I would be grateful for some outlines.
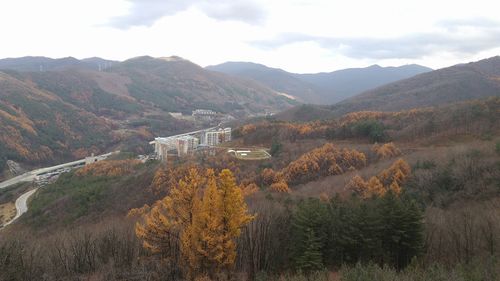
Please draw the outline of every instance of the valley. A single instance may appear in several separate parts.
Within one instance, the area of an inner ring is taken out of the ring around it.
[[[500,95],[494,78],[500,65],[497,57],[473,63],[428,72],[384,85],[331,105],[301,104],[280,94],[267,84],[205,70],[178,57],[156,59],[141,57],[122,62],[99,60],[107,68],[89,69],[87,62],[63,61],[44,64],[47,71],[35,71],[24,62],[17,70],[4,71],[0,84],[0,125],[3,131],[0,154],[11,176],[24,170],[34,170],[0,182],[0,209],[4,226],[0,231],[0,260],[10,260],[0,266],[0,280],[34,280],[43,274],[47,280],[182,280],[192,275],[201,280],[354,280],[363,273],[385,280],[445,280],[468,280],[470,273],[482,280],[494,280],[499,277],[498,256],[500,204]],[[32,183],[35,176],[59,174],[39,186]],[[121,152],[88,157],[117,149]]]
[[[461,1],[329,1],[193,0],[41,1],[0,1],[0,281],[500,281],[500,35],[499,4],[489,0]]]

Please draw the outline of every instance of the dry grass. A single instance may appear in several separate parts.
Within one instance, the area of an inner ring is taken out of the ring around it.
[[[0,205],[0,225],[2,225],[14,218],[16,214],[16,208],[14,203],[10,202],[3,204]]]

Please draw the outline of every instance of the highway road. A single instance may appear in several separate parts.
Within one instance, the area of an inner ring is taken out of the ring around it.
[[[37,191],[37,189],[33,189],[23,194],[17,199],[15,203],[16,211],[16,216],[11,220],[5,224],[4,224],[2,228],[5,227],[10,224],[17,220],[20,216],[28,211],[27,202],[30,197]]]
[[[30,182],[34,181],[37,176],[42,174],[51,172],[66,168],[71,168],[80,166],[85,165],[87,161],[92,162],[103,160],[110,156],[114,154],[119,153],[119,151],[115,151],[110,153],[94,156],[89,157],[75,161],[61,164],[49,167],[41,168],[27,172],[23,174],[2,182],[0,184],[0,189],[2,189],[15,184],[23,182]]]
[[[17,184],[23,182],[32,182],[35,178],[36,174],[30,173],[32,172],[28,172],[10,179],[0,183],[0,189],[6,188],[6,187]]]
[[[71,162],[49,167],[37,169],[23,174],[2,182],[0,184],[0,189],[1,189],[23,182],[33,182],[37,176],[56,171],[66,168],[72,168],[77,167],[81,165],[85,165],[88,160],[92,163],[98,161],[103,160],[110,156],[119,152],[119,151],[109,153],[96,156],[87,157],[87,158]],[[16,209],[16,216],[12,220],[5,224],[2,228],[10,224],[19,218],[23,214],[28,211],[27,202],[28,198],[34,194],[37,189],[34,189],[23,194],[17,199],[15,203]]]
[[[222,126],[223,122],[221,122],[216,126],[212,127],[198,130],[190,132],[180,134],[176,135],[174,135],[166,137],[158,137],[154,139],[163,139],[176,138],[184,136],[191,135],[206,131],[212,130],[218,128]],[[152,144],[155,142],[154,140],[149,143]]]

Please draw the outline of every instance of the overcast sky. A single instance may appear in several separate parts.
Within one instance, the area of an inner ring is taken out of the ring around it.
[[[221,63],[227,61],[251,61],[299,73],[329,71],[352,67],[364,67],[374,64],[395,66],[412,63],[438,68],[500,55],[500,6],[494,0],[410,0],[364,0],[152,0],[0,0],[0,58],[32,55],[54,57],[72,56],[79,58],[97,56],[110,59],[121,60],[141,55],[160,57],[175,55],[183,57],[203,66]]]

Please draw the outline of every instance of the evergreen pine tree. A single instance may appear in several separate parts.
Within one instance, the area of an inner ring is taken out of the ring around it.
[[[326,232],[327,228],[327,211],[326,204],[317,199],[309,199],[300,203],[293,215],[292,220],[292,242],[291,244],[292,258],[295,264],[299,269],[308,270],[310,269],[302,268],[308,262],[309,258],[317,261],[316,255],[319,253],[321,262],[320,265],[323,266],[323,256],[328,252],[324,246],[324,242],[327,238]],[[304,256],[307,252],[308,257]],[[314,245],[309,245],[308,243],[312,243]]]
[[[405,209],[404,234],[402,242],[401,240],[400,257],[398,267],[401,268],[409,264],[413,257],[417,256],[421,253],[423,245],[423,232],[424,234],[423,216],[422,212],[415,202],[411,201],[412,202],[404,202]]]
[[[305,272],[310,272],[316,270],[324,269],[322,253],[321,251],[322,247],[322,243],[320,239],[316,236],[314,230],[311,228],[306,228],[305,233],[303,248],[304,250],[302,254],[296,257],[295,264],[296,262],[297,269],[301,270]]]
[[[385,262],[397,267],[402,268],[408,264],[413,256],[418,255],[422,246],[423,236],[423,224],[422,215],[416,204],[401,199],[395,196],[392,192],[388,192],[381,201],[381,214],[383,222],[382,241],[382,245],[384,252]]]

